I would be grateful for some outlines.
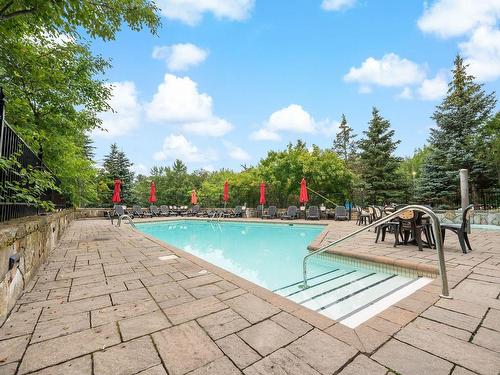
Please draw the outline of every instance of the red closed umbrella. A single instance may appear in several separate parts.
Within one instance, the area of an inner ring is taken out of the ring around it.
[[[229,199],[229,187],[227,179],[224,184],[223,201],[224,199],[224,209],[226,205],[226,203]]]
[[[154,181],[152,181],[151,184],[150,193],[149,202],[151,203],[155,203],[157,201],[156,194],[156,189]]]
[[[191,203],[192,205],[196,205],[197,203],[197,197],[196,192],[193,188],[191,195]]]
[[[300,193],[299,198],[300,203],[303,204],[307,203],[309,199],[308,198],[308,193],[306,185],[306,181],[304,177],[301,181]]]
[[[118,203],[121,201],[120,196],[121,186],[121,182],[118,178],[114,180],[114,190],[112,198],[112,202],[114,203]]]
[[[265,205],[266,204],[265,189],[265,183],[262,181],[260,185],[260,197],[259,202],[261,205]]]

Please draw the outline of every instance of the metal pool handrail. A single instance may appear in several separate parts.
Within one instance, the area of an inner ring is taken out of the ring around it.
[[[369,229],[385,223],[398,216],[403,212],[407,210],[412,210],[426,213],[431,219],[433,231],[436,243],[436,247],[438,255],[439,265],[439,273],[441,278],[442,290],[441,297],[450,298],[449,291],[444,254],[442,239],[441,234],[441,229],[439,220],[433,211],[425,206],[417,205],[409,205],[388,215],[356,231],[351,233],[346,236],[320,248],[307,255],[303,259],[303,276],[304,282],[301,286],[301,288],[307,288],[307,262],[310,257],[322,253],[336,245]]]
[[[121,221],[124,219],[128,219],[128,223],[135,229],[136,227],[132,219],[129,215],[124,214],[124,215],[119,216],[117,226],[120,227],[121,225]]]

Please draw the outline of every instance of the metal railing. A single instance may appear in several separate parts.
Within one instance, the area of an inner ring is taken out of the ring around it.
[[[446,269],[440,223],[438,218],[432,210],[424,206],[416,205],[409,205],[388,215],[350,234],[324,246],[319,249],[312,252],[303,258],[303,283],[300,287],[304,289],[308,288],[307,281],[307,261],[313,256],[320,254],[337,245],[369,229],[380,225],[390,221],[392,219],[397,217],[406,210],[412,210],[422,212],[430,216],[432,224],[433,232],[436,243],[436,248],[438,255],[439,267],[439,271],[442,287],[441,297],[450,298]]]
[[[40,157],[42,155],[37,155],[12,128],[5,119],[5,114],[4,97],[3,92],[0,87],[0,157],[7,159],[12,157],[16,157],[16,161],[20,164],[20,168],[27,168],[28,166],[49,172],[54,176],[55,184],[60,187],[61,181],[52,174],[50,170],[44,165]],[[7,186],[22,182],[16,170],[8,169],[10,170],[0,170],[0,191],[3,192],[0,198],[0,222],[32,215],[38,214],[39,210],[36,206],[23,202],[17,201],[10,196],[8,191]],[[44,192],[40,198],[45,201],[51,201],[57,209],[66,207],[66,200],[59,192],[51,189]]]

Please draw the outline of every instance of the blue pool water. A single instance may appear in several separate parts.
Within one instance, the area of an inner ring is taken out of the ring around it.
[[[308,254],[307,246],[320,234],[324,226],[320,225],[292,225],[284,223],[226,222],[195,220],[179,220],[137,224],[137,229],[156,238],[183,250],[311,309],[354,328],[361,323],[426,284],[430,279],[404,277],[400,275],[375,271],[351,266],[320,257],[312,257],[308,263],[308,289],[302,289],[302,263],[304,256]]]
[[[302,277],[302,259],[308,253],[307,246],[322,232],[324,225],[303,225],[244,223],[236,222],[211,222],[196,220],[183,220],[142,224],[137,224],[138,229],[143,232],[190,253],[266,288],[273,290],[297,281]],[[313,264],[310,269],[311,273],[322,273],[332,268],[327,264]]]

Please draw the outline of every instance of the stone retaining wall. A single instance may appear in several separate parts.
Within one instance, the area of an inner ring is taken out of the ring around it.
[[[75,217],[75,210],[70,209],[45,216],[35,216],[9,221],[0,225],[0,325],[1,325],[21,294],[25,286],[29,284],[33,276],[52,250],[56,247],[58,241],[66,228]],[[19,261],[9,269],[9,258],[19,256]]]
[[[475,210],[471,222],[472,224],[491,225],[500,225],[500,212],[491,212],[485,211]],[[451,223],[460,224],[462,221],[462,211],[458,210],[447,210],[445,211],[436,211],[436,214],[442,223]]]

